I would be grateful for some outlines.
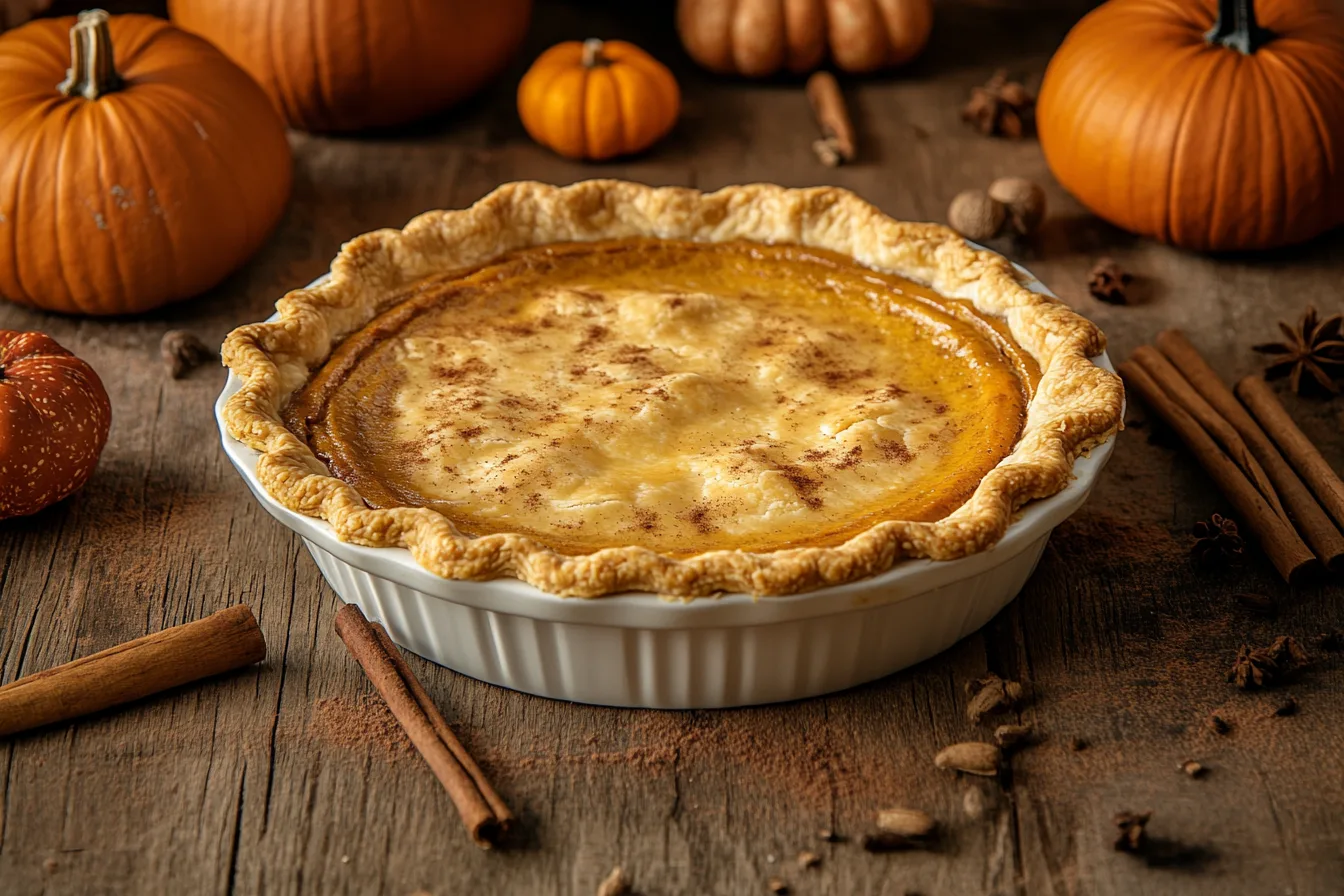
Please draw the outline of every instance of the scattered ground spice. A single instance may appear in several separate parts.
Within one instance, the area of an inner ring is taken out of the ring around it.
[[[1086,750],[1090,744],[1086,739],[1077,736],[1070,738],[1069,745],[1070,750],[1074,752],[1080,752]]]
[[[1209,728],[1216,733],[1220,735],[1226,735],[1230,733],[1232,729],[1231,723],[1222,716],[1216,713],[1209,715],[1207,723]]]
[[[776,463],[775,467],[791,485],[803,504],[812,509],[819,509],[823,503],[816,493],[822,484],[820,479],[811,475],[796,465],[784,463]]]
[[[1277,717],[1284,717],[1294,715],[1297,713],[1300,707],[1298,702],[1293,696],[1287,696],[1277,703],[1272,714]]]
[[[1252,648],[1248,645],[1242,645],[1232,666],[1227,675],[1227,680],[1243,690],[1248,690],[1280,684],[1293,678],[1310,664],[1310,658],[1292,636],[1279,636],[1267,647]]]
[[[375,694],[364,694],[352,699],[340,697],[320,698],[314,702],[308,728],[310,735],[324,742],[355,750],[370,748],[380,752],[389,762],[414,755],[414,747],[382,699]]]
[[[1116,814],[1114,820],[1117,830],[1114,846],[1115,850],[1137,854],[1142,852],[1146,844],[1146,826],[1151,816],[1151,812],[1136,813],[1128,811],[1123,811]]]
[[[879,443],[879,448],[883,455],[887,460],[902,464],[907,463],[914,457],[904,442],[895,440],[885,440]]]
[[[717,526],[710,520],[712,509],[708,504],[696,504],[685,513],[685,518],[695,529],[699,534],[709,534],[717,530]]]
[[[1109,569],[1146,565],[1168,565],[1180,558],[1186,549],[1166,526],[1132,521],[1142,518],[1143,509],[1132,505],[1127,495],[1110,495],[1105,502],[1111,512],[1094,511],[1087,508],[1062,523],[1052,535],[1049,548],[1067,562],[1086,563],[1090,569],[1100,564]],[[1141,494],[1144,489],[1140,486],[1132,489]],[[1151,471],[1145,470],[1145,477],[1153,475]]]

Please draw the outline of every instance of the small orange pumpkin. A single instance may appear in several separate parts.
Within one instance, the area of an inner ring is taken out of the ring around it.
[[[32,514],[62,499],[81,487],[91,475],[108,438],[111,416],[109,399],[97,374],[84,362],[42,333],[0,330],[0,519]]]
[[[1059,182],[1093,212],[1123,228],[1197,251],[1263,249],[1304,241],[1344,221],[1344,23],[1323,0],[1110,0],[1078,22],[1050,62],[1038,97],[1036,126],[1047,163]]]
[[[0,295],[20,303],[66,313],[119,314],[139,312],[201,293],[219,282],[258,249],[283,213],[291,185],[291,157],[283,124],[260,87],[215,48],[155,17],[133,15],[111,17],[99,9],[73,18],[36,20],[0,37]]]
[[[680,109],[680,92],[672,72],[640,48],[624,41],[590,40],[561,43],[542,53],[519,84],[517,103],[523,125],[533,139],[564,156],[576,159],[601,160],[642,151],[663,137],[675,125]]]
[[[761,78],[785,70],[799,74],[811,72],[821,66],[829,55],[838,69],[856,73],[903,65],[915,59],[926,46],[932,27],[933,11],[931,0],[678,0],[677,25],[683,45],[691,57],[703,67],[717,73]]]

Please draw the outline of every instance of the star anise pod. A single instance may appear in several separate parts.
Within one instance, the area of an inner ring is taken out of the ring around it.
[[[1265,368],[1265,379],[1273,379],[1288,375],[1293,392],[1302,393],[1304,371],[1322,388],[1332,394],[1339,394],[1340,390],[1328,368],[1344,366],[1344,341],[1341,337],[1341,327],[1344,323],[1344,315],[1337,315],[1321,320],[1315,306],[1308,306],[1295,327],[1281,320],[1277,325],[1286,338],[1283,342],[1264,343],[1253,346],[1253,351],[1280,356]]]
[[[1111,258],[1103,257],[1097,261],[1090,273],[1088,285],[1090,294],[1100,300],[1112,304],[1127,304],[1126,288],[1133,277]]]
[[[1197,522],[1192,531],[1196,539],[1190,554],[1198,568],[1211,570],[1224,567],[1240,559],[1244,549],[1244,541],[1240,536],[1236,522],[1219,514],[1213,514],[1210,520]]]
[[[1226,677],[1244,691],[1287,681],[1310,664],[1310,659],[1295,639],[1289,636],[1279,636],[1267,647],[1252,648],[1248,645],[1242,645]]]
[[[1019,140],[1031,127],[1034,121],[1035,97],[1020,82],[1008,80],[1006,70],[999,69],[983,87],[972,88],[970,99],[962,109],[962,118],[973,125],[984,136],[997,135]]]

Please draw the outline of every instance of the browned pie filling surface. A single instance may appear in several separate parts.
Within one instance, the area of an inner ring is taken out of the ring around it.
[[[388,310],[345,340],[287,407],[286,422],[340,478],[348,481],[373,507],[428,506],[445,514],[466,535],[519,532],[570,554],[635,544],[678,557],[719,549],[769,550],[802,545],[837,544],[884,519],[937,521],[962,504],[1019,439],[1038,368],[997,322],[901,277],[875,271],[835,253],[789,245],[684,242],[634,238],[523,249],[475,271],[430,279],[388,302]]]

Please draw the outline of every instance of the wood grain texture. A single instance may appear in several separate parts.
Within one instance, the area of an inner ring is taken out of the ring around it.
[[[753,894],[779,875],[802,894],[1337,894],[1344,869],[1344,657],[1317,651],[1318,665],[1293,689],[1302,711],[1285,719],[1270,714],[1274,694],[1238,693],[1222,678],[1239,644],[1344,626],[1344,590],[1336,583],[1288,589],[1258,553],[1228,575],[1198,575],[1187,560],[1192,523],[1226,507],[1183,450],[1138,405],[1090,504],[1057,530],[1032,582],[986,629],[916,669],[831,697],[751,710],[676,713],[604,709],[556,703],[487,686],[411,657],[409,663],[521,820],[523,843],[511,851],[482,853],[469,840],[429,769],[405,746],[340,733],[372,689],[331,630],[338,603],[297,541],[258,506],[220,452],[210,408],[224,377],[209,367],[173,382],[157,358],[162,331],[185,327],[216,344],[233,325],[266,317],[280,294],[321,274],[343,240],[435,207],[463,207],[503,181],[530,177],[559,184],[596,175],[709,188],[751,180],[848,186],[897,217],[940,221],[955,193],[1015,173],[1046,185],[1052,214],[1035,244],[995,243],[1104,328],[1119,358],[1166,326],[1182,327],[1229,382],[1258,367],[1250,348],[1309,300],[1336,305],[1344,233],[1301,248],[1243,260],[1190,255],[1128,236],[1092,219],[1051,181],[1036,143],[983,139],[958,120],[965,94],[1000,65],[1034,83],[1069,23],[1060,17],[941,4],[929,53],[905,73],[845,84],[860,142],[857,164],[830,171],[811,155],[814,125],[800,81],[722,82],[692,70],[672,38],[670,3],[632,17],[627,3],[541,3],[526,53],[487,97],[411,129],[347,140],[295,136],[296,193],[280,229],[254,261],[208,296],[143,318],[88,322],[0,306],[0,328],[41,328],[90,361],[104,378],[115,409],[111,440],[94,480],[73,498],[32,518],[0,524],[0,683],[242,601],[254,608],[271,650],[263,665],[65,726],[0,742],[0,895],[175,892],[225,894],[592,893],[614,864],[623,865],[640,894]],[[685,87],[686,115],[668,140],[636,159],[594,166],[564,161],[529,143],[511,99],[525,60],[553,41],[590,35],[636,39],[671,65]],[[1032,697],[1015,718],[1035,725],[1042,743],[1018,752],[1004,781],[960,779],[932,768],[939,747],[991,733],[966,721],[964,683],[990,670],[1025,681]],[[873,829],[875,810],[895,805],[925,809],[944,825],[938,850],[881,855],[816,839],[819,827],[854,835]],[[1284,396],[1291,414],[1337,468],[1344,468],[1344,406]],[[1166,840],[1164,868],[1112,851],[1113,814],[1153,809],[1150,833]],[[1088,269],[1104,253],[1137,274],[1131,307],[1104,306],[1086,295]],[[1263,592],[1281,605],[1277,619],[1255,618],[1230,598],[1235,591]],[[792,858],[804,848],[823,856],[819,869],[799,871]],[[1176,769],[1192,757],[1212,770],[1196,781]],[[1224,737],[1204,726],[1215,709],[1234,724]]]

